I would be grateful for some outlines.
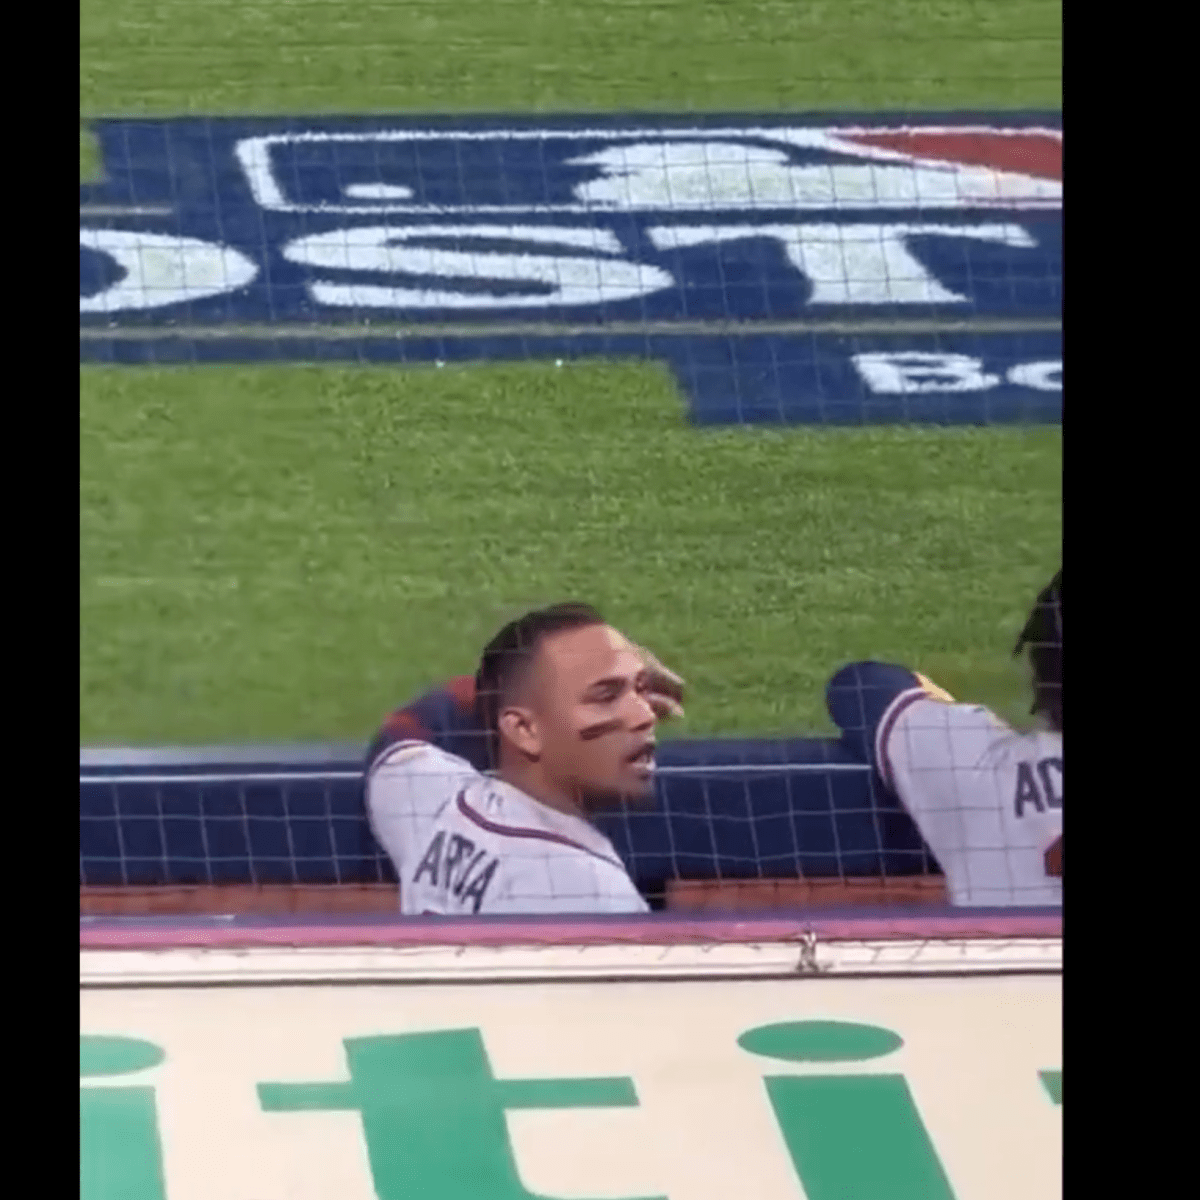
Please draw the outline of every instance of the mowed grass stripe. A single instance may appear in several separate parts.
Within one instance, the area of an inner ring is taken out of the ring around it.
[[[1061,3],[1046,0],[740,0],[374,0],[82,0],[80,8],[80,115],[524,112],[903,110],[1061,107]],[[98,166],[93,141],[81,135],[81,178],[95,178]]]
[[[468,670],[491,628],[522,605],[575,596],[595,602],[685,673],[695,691],[684,732],[779,733],[824,728],[822,684],[847,657],[909,661],[965,695],[980,695],[1019,716],[1025,684],[1007,655],[1030,598],[1059,556],[1059,432],[1055,429],[694,430],[665,369],[643,364],[520,365],[406,370],[328,367],[165,369],[82,368],[81,713],[85,741],[194,741],[364,736],[383,710],[446,674]]]

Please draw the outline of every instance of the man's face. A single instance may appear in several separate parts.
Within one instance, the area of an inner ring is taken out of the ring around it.
[[[529,700],[536,722],[541,747],[539,760],[549,782],[572,793],[576,802],[588,808],[616,800],[642,799],[652,795],[656,717],[646,697],[647,673],[639,654],[620,633],[608,626],[596,625],[551,635],[542,642],[534,662]]]

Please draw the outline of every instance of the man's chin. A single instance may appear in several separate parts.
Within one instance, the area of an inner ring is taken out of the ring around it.
[[[655,795],[653,779],[640,781],[635,788],[626,793],[622,802],[632,806],[647,806],[653,803]]]

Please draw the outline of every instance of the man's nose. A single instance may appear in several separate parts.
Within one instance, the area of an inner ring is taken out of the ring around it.
[[[652,706],[646,698],[639,693],[632,693],[633,704],[628,717],[630,728],[636,731],[651,728],[656,724],[657,716]]]

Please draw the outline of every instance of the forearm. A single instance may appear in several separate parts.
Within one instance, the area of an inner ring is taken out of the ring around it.
[[[368,765],[373,762],[389,747],[403,741],[420,741],[429,743],[469,762],[478,770],[488,770],[491,765],[486,732],[481,729],[475,706],[474,679],[470,676],[458,676],[407,704],[389,715],[372,741],[367,754]]]

